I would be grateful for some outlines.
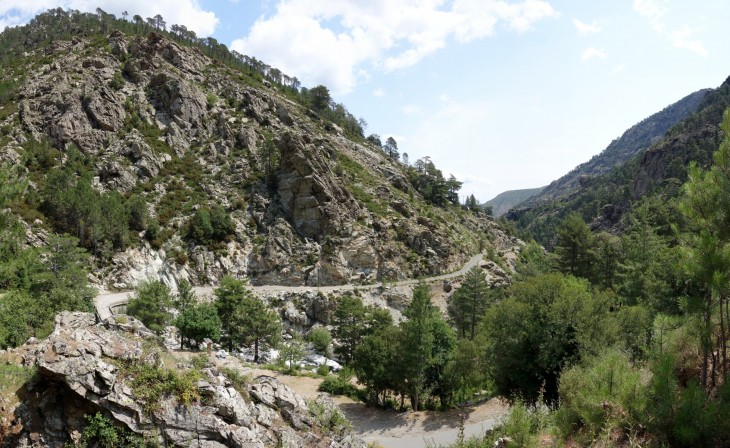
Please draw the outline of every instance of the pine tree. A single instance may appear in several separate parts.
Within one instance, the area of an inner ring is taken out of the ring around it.
[[[127,313],[137,318],[146,326],[157,334],[161,334],[167,324],[172,320],[172,316],[169,310],[172,306],[171,290],[163,283],[159,281],[146,281],[141,283],[138,287],[134,297],[129,302],[127,308]]]
[[[453,324],[461,338],[466,338],[473,340],[476,334],[476,329],[479,321],[490,304],[489,284],[486,281],[484,272],[480,267],[476,266],[467,272],[460,288],[455,291],[448,306],[448,312]]]
[[[263,344],[274,348],[280,339],[282,327],[279,315],[274,310],[269,310],[263,302],[254,296],[250,291],[246,290],[242,301],[234,316],[236,340],[237,343],[248,346],[254,344],[254,362],[258,362],[260,349]]]

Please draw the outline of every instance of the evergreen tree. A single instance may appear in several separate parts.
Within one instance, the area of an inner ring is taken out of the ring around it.
[[[144,281],[138,287],[134,296],[130,300],[127,306],[127,313],[137,318],[148,328],[158,334],[162,333],[166,325],[172,320],[172,316],[169,310],[172,306],[172,298],[170,289],[163,283],[159,281]]]
[[[477,325],[490,303],[489,285],[486,281],[484,272],[479,266],[475,266],[467,272],[461,285],[454,293],[448,306],[448,313],[454,326],[459,334],[461,338],[467,338],[473,340],[476,334]]]
[[[351,295],[347,294],[340,298],[335,310],[332,321],[333,329],[333,335],[337,342],[335,348],[335,352],[343,362],[348,363],[353,360],[356,347],[366,331],[365,318],[367,314],[367,310],[360,299]]]
[[[233,345],[238,336],[237,319],[237,313],[243,303],[248,292],[245,288],[244,283],[229,276],[225,276],[221,280],[219,287],[213,290],[216,298],[214,303],[220,319],[225,340],[229,351],[233,351]]]
[[[201,304],[194,304],[183,309],[176,319],[175,324],[179,329],[181,337],[181,349],[183,349],[183,340],[190,346],[198,347],[205,339],[209,339],[215,342],[220,341],[221,323],[214,304],[206,303]]]
[[[586,278],[590,277],[593,259],[593,235],[583,219],[577,213],[573,212],[566,217],[562,222],[557,232],[558,241],[556,247],[556,251],[559,258],[559,266],[563,272]]]
[[[434,361],[434,348],[436,341],[434,330],[435,323],[440,316],[439,311],[433,306],[428,286],[421,281],[414,290],[412,300],[403,314],[409,319],[401,324],[402,334],[402,366],[404,377],[407,381],[407,387],[411,402],[414,411],[418,411],[423,396],[427,394],[427,374]]]
[[[400,156],[399,154],[398,147],[396,140],[391,136],[387,138],[385,143],[383,147],[384,151],[390,160],[398,160]]]
[[[273,310],[269,310],[263,302],[257,298],[249,291],[245,289],[243,298],[238,308],[234,314],[234,324],[235,328],[236,342],[243,345],[250,346],[252,343],[254,347],[254,362],[259,362],[259,352],[262,345],[266,345],[271,347],[275,347],[280,339],[282,327],[279,315]]]

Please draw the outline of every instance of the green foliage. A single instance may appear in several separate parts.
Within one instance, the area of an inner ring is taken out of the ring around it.
[[[239,345],[250,346],[253,344],[254,350],[254,362],[259,362],[259,353],[262,346],[276,347],[281,337],[282,325],[280,317],[276,311],[268,309],[264,303],[250,292],[247,289],[238,307],[234,314],[234,322],[231,336]]]
[[[560,407],[556,415],[556,423],[565,436],[579,432],[590,441],[604,431],[620,430],[624,435],[637,431],[647,404],[647,390],[642,380],[642,372],[631,364],[629,357],[626,353],[614,349],[606,351],[597,357],[586,360],[583,364],[572,367],[562,374],[560,384]]]
[[[404,376],[408,381],[406,387],[414,411],[418,411],[423,397],[428,394],[428,387],[440,388],[440,374],[443,370],[456,343],[456,339],[452,329],[445,322],[439,311],[431,302],[431,298],[428,286],[424,283],[420,283],[414,290],[412,301],[403,313],[409,319],[401,324],[402,334],[401,356]],[[440,390],[442,405],[447,406],[447,390]],[[429,381],[429,376],[433,377],[436,381]]]
[[[221,322],[224,339],[228,345],[228,350],[232,351],[237,332],[236,327],[236,314],[248,292],[245,290],[244,283],[229,276],[225,276],[221,280],[219,287],[214,290],[214,294],[216,298],[215,305]]]
[[[400,373],[401,369],[397,368],[400,361],[400,353],[401,333],[399,329],[390,325],[362,338],[356,348],[352,365],[357,375],[358,381],[365,386],[368,392],[368,399],[370,403],[377,405],[385,403],[386,392],[390,389],[398,389],[401,381]]]
[[[180,405],[187,405],[199,401],[200,397],[197,382],[201,377],[199,372],[192,370],[180,371],[138,362],[129,362],[122,365],[121,373],[125,378],[129,378],[133,393],[136,399],[140,400],[146,412],[150,413],[158,409],[162,399],[169,397],[175,398]]]
[[[278,360],[280,364],[286,366],[288,371],[291,372],[298,369],[301,361],[305,354],[305,346],[300,335],[294,334],[290,339],[279,345],[279,356]]]
[[[42,209],[57,230],[68,233],[79,239],[80,244],[98,255],[110,258],[112,250],[122,250],[128,245],[128,224],[130,220],[128,211],[120,194],[116,192],[100,193],[92,187],[90,174],[78,178],[68,168],[49,172],[42,195],[43,199]]]
[[[459,204],[458,192],[461,188],[462,182],[458,181],[453,175],[445,179],[442,172],[438,170],[430,158],[427,156],[416,161],[413,166],[407,168],[406,173],[409,181],[428,203],[439,206],[444,206],[450,204]]]
[[[244,397],[248,397],[248,393],[247,386],[251,382],[251,378],[247,375],[243,374],[238,370],[232,368],[226,367],[222,367],[221,370],[224,375],[230,380],[234,388]]]
[[[159,281],[143,281],[138,287],[134,296],[130,300],[127,307],[127,313],[137,318],[148,328],[158,334],[161,334],[165,326],[171,322],[172,316],[169,310],[173,303],[170,289],[163,283]]]
[[[155,439],[146,439],[118,425],[114,424],[112,420],[98,412],[95,414],[88,414],[85,416],[86,424],[82,433],[80,446],[84,448],[152,448],[160,446]]]
[[[181,346],[185,342],[192,347],[197,347],[206,339],[210,339],[215,342],[220,341],[221,322],[214,304],[207,303],[191,305],[181,311],[175,320],[174,324],[178,327],[181,337]]]
[[[211,208],[199,208],[190,219],[187,224],[187,229],[186,234],[189,239],[201,245],[207,245],[211,243],[222,241],[234,233],[234,229],[233,223],[229,216],[222,207],[216,205]]]
[[[311,329],[309,333],[307,338],[309,342],[313,343],[314,348],[317,352],[326,356],[329,352],[329,348],[332,341],[332,336],[326,328],[322,327],[316,327]]]
[[[484,271],[477,265],[467,272],[460,286],[451,297],[451,301],[448,305],[448,313],[453,325],[456,329],[459,337],[464,338],[474,339],[476,335],[476,331],[478,324],[489,305],[494,302],[494,295],[497,293],[489,290],[489,286],[486,280]]]
[[[149,220],[149,214],[147,204],[143,196],[133,195],[127,201],[126,205],[128,210],[129,220],[129,227],[134,230],[139,231],[143,231],[147,229]]]
[[[115,71],[114,75],[113,76],[111,81],[110,79],[109,85],[111,88],[115,90],[119,90],[124,86],[125,82],[124,78],[122,75],[121,71]]]
[[[480,331],[480,338],[485,348],[486,362],[497,393],[510,397],[520,397],[528,401],[535,401],[543,388],[546,400],[552,401],[557,398],[558,379],[563,366],[571,364],[580,359],[582,347],[598,345],[603,336],[598,326],[608,310],[589,292],[588,282],[556,273],[550,273],[527,278],[509,289],[507,298],[487,310]]]
[[[332,375],[330,374],[325,377],[318,387],[318,391],[328,393],[337,396],[346,396],[351,398],[354,400],[360,400],[361,394],[359,390],[352,384],[348,378],[344,378],[338,375]]]
[[[563,272],[585,278],[589,278],[591,272],[594,254],[592,250],[593,242],[593,236],[589,228],[580,216],[576,213],[572,213],[564,219],[557,231],[558,242],[556,248],[560,267]]]
[[[340,298],[337,304],[332,321],[333,329],[333,335],[337,342],[334,351],[345,363],[353,361],[355,348],[366,332],[365,319],[367,309],[359,298],[346,294]]]
[[[0,296],[0,347],[14,347],[24,343],[30,336],[45,337],[53,330],[55,314],[61,310],[84,311],[91,311],[95,291],[89,287],[85,268],[88,264],[86,253],[77,247],[75,238],[51,235],[48,240],[48,245],[38,249],[22,247],[20,238],[24,238],[21,228],[9,218],[9,227],[0,232],[0,270],[1,288],[7,288],[7,292]],[[0,212],[0,222],[10,217]]]
[[[352,426],[340,410],[335,407],[334,408],[330,408],[316,401],[308,401],[308,409],[309,413],[326,432],[342,435],[352,430]]]

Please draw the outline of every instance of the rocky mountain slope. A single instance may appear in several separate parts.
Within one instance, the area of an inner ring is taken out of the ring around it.
[[[499,194],[493,198],[485,202],[482,206],[492,208],[492,215],[497,218],[502,216],[515,206],[540,193],[545,187],[539,187],[539,188],[512,190],[506,191]]]
[[[64,312],[56,317],[56,329],[43,341],[32,340],[10,354],[30,366],[37,366],[37,375],[19,392],[25,398],[13,409],[4,405],[0,445],[4,447],[35,446],[56,448],[92,441],[89,416],[96,415],[110,422],[119,443],[135,441],[137,446],[262,448],[266,446],[299,447],[365,447],[364,443],[351,434],[346,420],[326,394],[309,403],[272,377],[244,378],[210,364],[197,366],[177,360],[159,344],[158,339],[138,321],[128,316],[116,316],[98,325],[93,314]]]
[[[296,100],[292,90],[263,79],[261,74],[218,61],[170,34],[121,32],[134,27],[125,22],[86,18],[89,24],[80,27],[62,11],[51,11],[25,27],[6,32],[0,83],[4,90],[0,104],[0,162],[18,167],[29,188],[10,208],[24,223],[30,244],[42,244],[48,232],[71,233],[94,255],[94,283],[101,288],[129,289],[146,277],[161,278],[172,286],[183,277],[194,284],[216,283],[223,274],[245,277],[258,284],[311,285],[358,283],[419,277],[453,271],[478,250],[512,244],[490,218],[464,211],[459,206],[436,206],[425,201],[407,175],[409,168],[387,158],[380,148],[326,118],[335,105],[318,112]],[[59,21],[70,21],[71,37],[53,34]],[[102,204],[92,210],[86,197]],[[118,207],[127,211],[116,220]]]
[[[712,153],[718,148],[721,138],[720,125],[723,113],[730,103],[730,78],[717,88],[699,92],[702,96],[696,111],[673,126],[648,148],[602,175],[582,177],[578,187],[567,194],[551,200],[542,201],[537,197],[509,212],[506,216],[517,223],[518,228],[528,231],[541,243],[549,245],[555,234],[555,230],[560,221],[571,212],[577,212],[595,229],[607,230],[615,232],[620,230],[622,217],[642,198],[649,196],[659,197],[663,201],[676,196],[687,177],[687,166],[693,161],[706,168],[712,160]]]
[[[702,89],[687,96],[636,124],[627,130],[618,138],[613,141],[600,153],[559,179],[552,182],[538,194],[532,196],[518,206],[523,207],[533,207],[537,205],[556,200],[561,197],[569,195],[579,189],[581,182],[587,182],[592,177],[603,175],[615,167],[622,164],[648,148],[657,141],[672,127],[695,112],[706,94],[711,89]]]

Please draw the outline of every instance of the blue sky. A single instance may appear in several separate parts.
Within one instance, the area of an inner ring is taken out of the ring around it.
[[[146,17],[161,13],[168,23],[181,23],[203,36],[209,35],[245,54],[252,55],[300,79],[305,86],[328,85],[336,101],[344,103],[353,114],[369,122],[366,132],[395,137],[401,151],[409,154],[411,161],[428,154],[443,171],[465,181],[462,192],[484,201],[504,190],[543,186],[599,152],[631,125],[698,89],[718,86],[730,75],[729,40],[730,1],[722,0],[508,0],[155,0],[0,0],[0,28],[25,23],[36,13],[55,6],[92,11],[97,7],[119,16],[123,10]]]

